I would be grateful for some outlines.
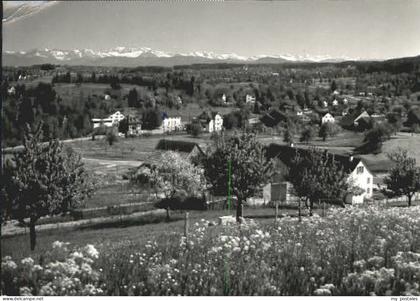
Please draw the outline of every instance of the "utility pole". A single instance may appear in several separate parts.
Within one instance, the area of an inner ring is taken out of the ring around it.
[[[228,160],[228,211],[230,214],[231,206],[231,162],[232,161]]]
[[[189,222],[189,212],[185,212],[185,216],[184,229],[184,235],[187,239],[188,236]]]

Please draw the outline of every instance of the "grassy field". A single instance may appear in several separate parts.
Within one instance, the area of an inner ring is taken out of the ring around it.
[[[135,161],[144,161],[155,149],[159,141],[162,139],[189,141],[198,143],[207,142],[209,139],[210,134],[203,134],[200,138],[195,138],[187,134],[182,134],[178,135],[162,135],[145,137],[125,138],[119,138],[119,140],[111,146],[107,143],[105,139],[100,139],[93,141],[78,141],[66,144],[79,153],[85,158],[101,159],[108,160]]]
[[[400,148],[408,151],[408,155],[416,159],[417,166],[420,166],[420,134],[416,134],[404,133],[400,132],[389,140],[383,143],[382,153],[375,155],[374,154],[360,155],[360,157],[364,159],[371,171],[379,173],[388,171],[393,165],[392,161],[387,157],[387,153],[391,153],[398,150]]]
[[[119,184],[112,184],[100,187],[92,197],[86,201],[86,208],[93,208],[111,206],[124,204],[129,203],[135,203],[144,202],[148,200],[150,193],[148,190],[142,190],[136,187],[133,187],[127,183],[122,182]]]
[[[82,246],[89,243],[101,246],[111,243],[113,244],[121,242],[130,241],[142,243],[159,238],[164,240],[167,235],[182,235],[184,228],[184,214],[178,211],[171,213],[171,221],[167,222],[160,218],[153,220],[139,220],[138,225],[129,224],[111,225],[108,227],[104,226],[99,229],[95,227],[69,231],[63,230],[59,230],[40,232],[37,235],[37,249],[32,253],[29,248],[29,235],[22,235],[9,238],[2,238],[1,243],[1,248],[2,256],[13,255],[14,258],[21,258],[29,255],[37,258],[45,251],[50,248],[52,242],[57,240],[69,242],[74,245]],[[254,219],[264,224],[273,223],[275,219],[275,208],[244,208],[244,217]],[[236,211],[218,210],[210,210],[206,211],[190,211],[190,225],[204,218],[208,220],[217,220],[218,217],[228,215],[234,215]],[[292,206],[288,206],[279,210],[279,215],[297,216],[297,209]],[[322,214],[322,209],[315,209],[314,213]]]
[[[410,156],[415,158],[419,167],[420,165],[420,135],[416,134],[412,135],[408,133],[399,132],[388,140],[383,143],[382,153],[376,155],[372,154],[360,155],[356,156],[364,160],[371,171],[376,173],[387,172],[393,165],[386,154],[395,151],[399,148],[407,150],[409,155]],[[330,138],[325,141],[318,137],[309,143],[309,145],[323,148],[327,148],[333,152],[343,154],[351,154],[356,146],[359,146],[363,140],[363,134],[349,131],[344,131],[335,137]]]
[[[338,135],[334,137],[328,138],[324,142],[321,137],[316,137],[309,143],[312,145],[322,147],[338,147],[353,148],[359,146],[363,141],[363,134],[351,131],[343,130],[343,131],[338,134]]]
[[[394,138],[385,142],[383,146],[383,153],[387,153],[395,151],[399,148],[406,149],[408,152],[409,156],[414,157],[417,162],[417,166],[420,166],[420,134],[414,134],[399,132]]]
[[[50,248],[52,242],[56,240],[70,242],[71,244],[83,246],[89,243],[97,245],[127,241],[145,242],[167,235],[182,235],[184,227],[183,213],[179,212],[173,212],[171,216],[173,221],[165,222],[161,220],[154,223],[141,225],[127,226],[123,224],[117,227],[97,229],[93,228],[88,228],[83,230],[69,231],[40,232],[37,236],[37,249],[32,253],[29,248],[29,235],[22,235],[10,238],[1,239],[1,248],[2,256],[13,255],[14,258],[20,258],[31,255],[37,257],[45,251]],[[245,217],[251,217],[266,223],[274,222],[275,212],[273,208],[267,208],[249,209],[245,208]],[[192,224],[203,218],[208,219],[216,219],[220,216],[228,215],[228,211],[218,211],[190,211],[190,223]],[[282,215],[288,213],[293,214],[297,213],[295,209],[279,211]],[[232,210],[231,215],[235,214]]]

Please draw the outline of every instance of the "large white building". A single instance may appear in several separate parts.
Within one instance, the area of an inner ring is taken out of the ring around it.
[[[119,111],[118,111],[113,114],[110,115],[106,118],[100,119],[102,118],[94,118],[92,119],[93,127],[94,128],[100,127],[102,125],[106,127],[118,126],[119,122],[125,118],[125,116]]]
[[[182,130],[182,128],[181,117],[168,117],[162,120],[162,128],[163,132],[170,132],[178,130]]]

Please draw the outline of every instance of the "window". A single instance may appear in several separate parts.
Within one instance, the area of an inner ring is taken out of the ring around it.
[[[362,174],[364,171],[364,167],[363,166],[359,166],[358,168],[357,166],[357,174]]]
[[[370,177],[368,177],[367,180],[367,184],[370,184]]]
[[[367,188],[367,194],[370,194],[370,188]]]

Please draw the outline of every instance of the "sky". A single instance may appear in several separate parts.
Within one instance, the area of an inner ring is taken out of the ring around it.
[[[195,51],[206,51],[218,53],[234,53],[245,56],[277,54],[306,55],[328,55],[332,57],[341,57],[371,59],[381,59],[420,55],[420,0],[312,0],[290,1],[181,1],[71,1],[65,2],[31,1],[23,3],[19,1],[4,2],[3,37],[3,50],[22,51],[37,48],[51,48],[64,49],[87,48],[98,50],[110,49],[118,46],[135,47],[149,47],[153,49],[175,53],[185,53]]]

